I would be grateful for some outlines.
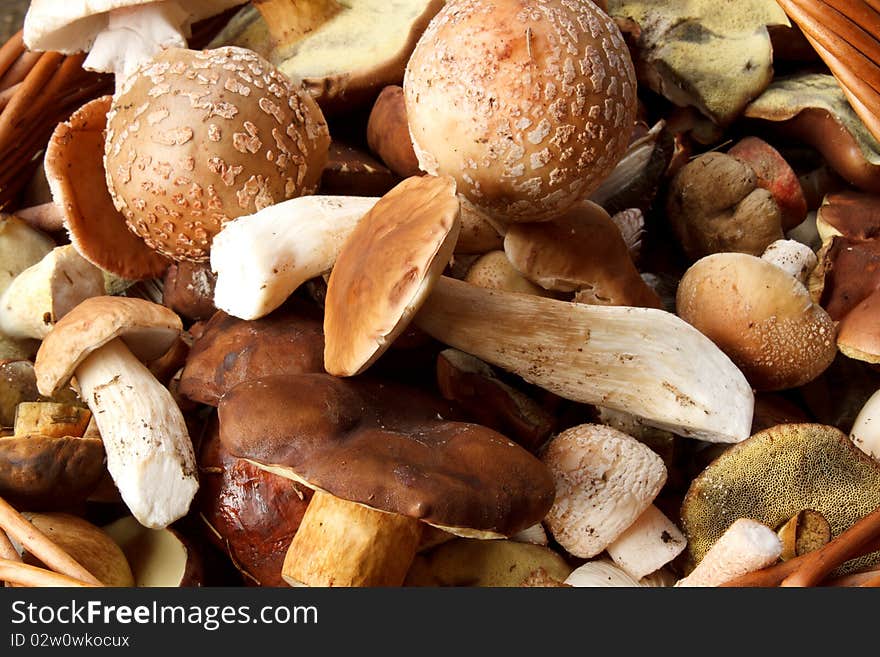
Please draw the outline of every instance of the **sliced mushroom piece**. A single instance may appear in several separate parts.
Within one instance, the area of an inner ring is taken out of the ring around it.
[[[640,582],[608,559],[595,559],[581,565],[570,573],[565,580],[566,584],[575,587],[637,587],[641,586]]]
[[[184,587],[201,586],[203,579],[203,567],[201,558],[185,538],[177,531],[170,527],[156,529],[145,527],[134,517],[126,516],[102,528],[121,549],[131,566],[134,587]]]
[[[79,255],[72,245],[57,246],[39,262],[20,273],[0,296],[0,330],[12,337],[42,339],[50,332],[57,321],[82,301],[105,293],[104,277],[101,271]]]
[[[613,561],[633,578],[639,580],[656,571],[677,557],[686,548],[686,540],[681,530],[652,503],[617,539],[607,546],[606,550]]]
[[[666,481],[666,468],[659,456],[637,440],[610,427],[586,424],[567,429],[554,438],[542,455],[542,460],[552,472],[556,483],[556,498],[544,522],[556,541],[573,556],[588,558],[598,555],[623,534],[651,504]]]
[[[373,197],[306,196],[270,206],[254,214],[229,223],[215,236],[211,252],[211,268],[217,275],[214,296],[215,306],[234,316],[244,319],[258,319],[281,305],[294,290],[307,280],[329,271],[333,266],[342,245],[359,221],[379,200]]]
[[[21,402],[16,409],[14,427],[14,435],[25,436],[36,434],[51,438],[68,436],[77,438],[83,436],[92,417],[90,411],[84,408],[70,404],[53,402]]]
[[[139,359],[152,360],[164,354],[183,331],[179,317],[165,307],[139,299],[116,297],[94,297],[81,303],[57,323],[41,345],[35,364],[38,387],[42,394],[51,395],[75,374],[83,397],[95,417],[107,454],[107,467],[126,504],[138,521],[148,527],[163,528],[185,514],[198,487],[195,459],[186,424],[179,408],[168,390],[157,381]]]
[[[676,587],[709,587],[718,586],[735,578],[771,565],[778,560],[782,552],[782,544],[776,533],[766,525],[748,518],[738,518],[713,545],[690,574],[676,583]]]
[[[230,453],[316,490],[287,552],[282,577],[291,585],[332,586],[398,586],[403,582],[418,547],[423,522],[461,536],[498,538],[514,534],[542,519],[553,501],[553,479],[545,466],[525,450],[489,428],[446,420],[453,413],[443,401],[410,388],[369,379],[340,379],[322,373],[268,377],[241,383],[223,396],[219,408],[221,440]]]
[[[567,292],[579,292],[580,301],[604,305],[629,306],[660,308],[661,302],[658,296],[642,279],[631,258],[627,246],[619,229],[603,209],[590,201],[584,201],[550,221],[538,223],[520,223],[509,226],[504,239],[504,250],[514,267],[528,279],[546,289]]]
[[[810,509],[806,509],[796,514],[782,526],[778,529],[777,533],[782,543],[781,559],[785,561],[819,549],[828,543],[832,538],[830,525],[822,514]]]
[[[694,562],[699,562],[735,519],[749,517],[770,527],[778,527],[803,510],[810,509],[822,514],[830,524],[833,536],[837,536],[861,518],[880,506],[880,464],[859,450],[847,436],[834,427],[816,424],[789,424],[772,427],[727,450],[692,481],[681,508],[682,527],[688,540],[688,551]],[[880,562],[880,552],[847,562],[840,574]]]

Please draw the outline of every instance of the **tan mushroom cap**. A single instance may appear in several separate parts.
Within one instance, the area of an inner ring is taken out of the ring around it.
[[[880,363],[880,288],[864,299],[849,312],[841,321],[838,328],[837,345],[841,352],[848,357],[874,364]]]
[[[859,450],[846,435],[834,427],[817,424],[785,424],[767,429],[728,449],[693,480],[681,508],[682,526],[688,540],[688,548],[694,561],[699,562],[710,548],[737,518],[751,518],[771,527],[778,527],[803,510],[810,509],[819,512],[828,520],[835,537],[880,505],[880,464]],[[880,552],[847,563],[846,571],[878,563]]]
[[[326,161],[330,137],[321,111],[310,96],[256,53],[240,48],[228,47],[203,51],[168,48],[135,71],[115,97],[108,117],[105,156],[107,183],[116,206],[126,218],[130,228],[155,250],[174,259],[207,260],[212,238],[228,221],[315,190]]]
[[[545,221],[591,193],[614,167],[627,148],[636,113],[636,80],[630,54],[614,21],[591,2],[570,2],[563,0],[497,0],[489,4],[481,0],[460,0],[449,3],[431,21],[408,62],[404,83],[407,114],[413,146],[421,168],[432,174],[454,176],[460,193],[500,221]]]
[[[105,141],[106,115],[110,108],[112,97],[108,95],[89,102],[76,111],[68,121],[57,126],[49,142],[45,157],[45,170],[55,204],[62,209],[65,227],[77,252],[97,267],[128,280],[136,280],[161,276],[170,264],[169,260],[158,254],[127,228],[125,219],[116,209],[107,187],[103,158]]]
[[[183,329],[179,316],[164,306],[135,298],[101,296],[87,299],[78,305],[56,323],[54,328],[43,341],[37,353],[35,364],[38,390],[47,397],[55,394],[73,375],[77,367],[90,354],[115,338],[121,338],[136,357],[143,361],[155,360],[164,354],[175,342]]]
[[[590,201],[583,201],[549,222],[512,224],[504,237],[504,250],[513,265],[527,278],[545,289],[571,292],[586,289],[597,304],[662,308],[662,302],[654,291],[644,282],[632,260],[622,234],[605,210]]]
[[[836,326],[824,309],[813,303],[806,288],[792,276],[773,264],[751,255],[736,253],[720,253],[705,257],[690,267],[680,281],[676,299],[677,313],[720,347],[742,371],[755,389],[767,391],[797,387],[814,379],[828,367],[836,355]]]
[[[341,250],[329,279],[325,302],[324,332],[326,342],[324,356],[325,369],[336,376],[351,376],[363,371],[373,363],[406,327],[449,262],[456,242],[460,223],[460,210],[453,179],[449,177],[422,176],[405,180],[384,196],[358,224]]]

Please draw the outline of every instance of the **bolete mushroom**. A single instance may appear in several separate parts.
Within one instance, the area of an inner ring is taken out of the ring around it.
[[[820,513],[828,520],[833,536],[837,536],[860,518],[880,506],[880,464],[861,452],[846,435],[834,427],[816,424],[786,424],[773,427],[757,433],[747,440],[725,451],[692,481],[681,508],[682,527],[688,540],[689,554],[697,563],[737,518],[750,518],[771,527],[778,527],[802,510],[811,509]],[[843,570],[850,571],[880,562],[880,552],[848,563]]]
[[[676,301],[678,314],[715,342],[741,369],[752,385],[759,390],[779,390],[801,386],[819,376],[833,361],[837,351],[835,324],[824,309],[813,302],[805,286],[788,271],[765,259],[742,253],[717,253],[701,259],[689,268],[680,281]],[[797,260],[793,262],[794,271],[802,270]]]
[[[458,0],[445,5],[426,28],[408,62],[403,86],[412,143],[421,169],[433,175],[454,177],[460,194],[500,221],[533,221],[550,219],[591,193],[625,153],[636,114],[636,80],[629,52],[614,21],[591,2],[501,0],[489,5],[477,0]]]
[[[419,165],[410,139],[403,88],[396,85],[389,85],[383,89],[376,99],[369,116],[367,127],[367,140],[370,150],[374,153],[396,174],[404,178],[420,174]]]
[[[159,253],[174,259],[207,260],[213,236],[229,221],[315,190],[328,155],[329,134],[321,111],[310,96],[256,53],[240,48],[229,47],[199,52],[177,48],[165,50],[139,68],[115,96],[108,115],[104,162],[108,186],[115,206],[125,217],[130,229]]]
[[[198,486],[193,448],[182,413],[168,390],[158,382],[141,362],[158,358],[172,346],[182,330],[179,317],[167,308],[140,299],[102,296],[84,300],[60,320],[42,342],[35,362],[38,390],[50,397],[75,375],[83,398],[95,417],[107,455],[107,467],[125,503],[139,522],[149,527],[164,527],[186,514]]]
[[[232,454],[313,488],[315,493],[288,550],[282,575],[290,585],[329,586],[400,586],[414,558],[424,522],[460,536],[490,538],[510,536],[542,519],[553,501],[553,480],[547,468],[531,454],[500,434],[479,425],[447,421],[451,411],[442,402],[411,388],[363,379],[343,380],[323,373],[269,377],[243,382],[225,394],[219,405],[221,441]]]
[[[743,440],[749,433],[753,403],[752,391],[737,368],[706,337],[674,315],[655,309],[590,306],[482,288],[440,275],[454,245],[458,203],[451,179],[426,176],[408,179],[379,201],[352,232],[339,255],[329,280],[325,304],[325,369],[336,376],[350,376],[367,368],[414,315],[417,326],[441,342],[515,374],[567,399],[617,408],[645,418],[647,423],[676,432],[720,442]]]
[[[659,509],[652,503],[629,527],[607,546],[606,550],[613,561],[634,579],[639,580],[655,572],[678,556],[686,548],[686,540],[680,529]]]

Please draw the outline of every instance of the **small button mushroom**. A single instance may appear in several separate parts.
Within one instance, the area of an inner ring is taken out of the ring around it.
[[[420,174],[419,164],[412,147],[407,120],[403,88],[394,84],[384,88],[376,99],[370,114],[367,126],[367,139],[370,149],[374,153],[395,173],[404,178]]]
[[[461,194],[490,215],[504,221],[533,221],[549,219],[591,193],[615,166],[626,151],[636,112],[636,79],[630,54],[614,21],[591,2],[572,3],[561,0],[546,0],[528,9],[517,0],[495,1],[490,12],[478,0],[464,0],[447,4],[432,20],[409,59],[403,84],[411,138],[421,169],[431,174],[453,176]]]
[[[556,483],[556,498],[544,521],[548,529],[559,544],[574,556],[590,558],[599,554],[622,535],[648,508],[666,482],[667,472],[662,459],[642,443],[621,432],[606,426],[585,424],[568,429],[554,438],[542,455],[542,460],[552,472]]]
[[[291,585],[324,586],[400,586],[418,550],[422,522],[464,537],[497,538],[512,535],[543,519],[553,501],[553,479],[545,466],[525,450],[488,427],[445,420],[453,414],[443,401],[403,386],[363,378],[342,379],[323,374],[273,376],[241,383],[222,397],[219,407],[221,441],[230,453],[316,490],[289,548],[282,577]]]
[[[516,293],[543,296],[552,296],[552,293],[534,284],[519,272],[511,263],[505,251],[498,250],[489,252],[481,256],[471,264],[463,280],[469,284],[488,289],[496,289]]]
[[[256,53],[242,48],[228,47],[203,51],[168,48],[137,70],[114,100],[107,117],[107,134],[104,159],[108,186],[116,207],[125,217],[129,228],[159,253],[176,260],[207,261],[213,237],[231,219],[256,212],[281,201],[315,191],[328,154],[329,135],[324,117],[312,98]]]
[[[193,448],[182,413],[168,390],[158,382],[142,363],[162,356],[176,341],[182,330],[179,317],[167,308],[140,299],[102,296],[84,300],[60,320],[42,342],[35,363],[38,390],[49,397],[75,375],[83,398],[95,417],[107,455],[107,467],[123,499],[139,522],[149,527],[164,527],[186,514],[198,486]]]
[[[717,344],[737,365],[756,389],[764,391],[781,390],[800,386],[816,378],[831,364],[837,352],[835,324],[822,307],[813,303],[805,286],[785,270],[764,259],[742,253],[720,253],[703,258],[690,267],[680,281],[676,299],[678,314]]]

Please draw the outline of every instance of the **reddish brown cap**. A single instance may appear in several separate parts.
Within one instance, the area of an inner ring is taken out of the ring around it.
[[[236,318],[219,311],[205,325],[199,336],[195,339],[180,380],[179,390],[182,395],[196,402],[216,406],[224,393],[241,382],[270,375],[323,372],[323,355],[324,343],[320,316],[317,311],[304,303],[292,303],[261,319],[248,321]]]
[[[479,425],[448,421],[449,412],[441,401],[413,389],[363,378],[339,379],[322,373],[269,377],[243,383],[226,393],[219,406],[221,440],[230,452],[340,498],[383,511],[408,516],[462,535],[487,537],[513,534],[541,520],[551,507],[556,488],[549,470],[531,454],[500,434]]]
[[[851,358],[876,364],[880,362],[880,288],[865,298],[848,313],[839,324],[837,342],[838,347],[843,354]]]
[[[58,125],[49,142],[45,157],[45,168],[55,204],[62,209],[65,227],[76,250],[87,260],[96,266],[125,279],[136,280],[161,276],[171,262],[147,246],[142,240],[128,229],[124,216],[116,210],[107,187],[103,157],[105,141],[106,116],[111,104],[111,96],[104,96],[88,103],[75,112],[67,122]]]

